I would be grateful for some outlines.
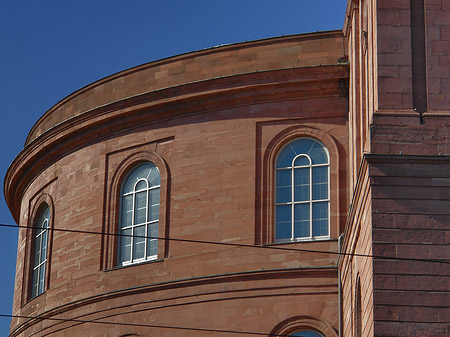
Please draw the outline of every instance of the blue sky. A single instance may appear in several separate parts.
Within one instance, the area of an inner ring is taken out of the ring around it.
[[[73,91],[101,78],[134,66],[178,54],[225,44],[278,36],[343,28],[346,0],[173,0],[138,0],[122,1],[116,0],[72,1],[44,0],[39,1],[1,1],[0,8],[0,114],[2,118],[0,125],[0,174],[2,180],[9,165],[22,148],[27,135],[33,125],[44,112]],[[0,227],[0,314],[10,314],[12,307],[18,229]],[[0,200],[0,224],[10,224],[14,223],[3,197]],[[8,335],[10,319],[0,317],[0,336]]]

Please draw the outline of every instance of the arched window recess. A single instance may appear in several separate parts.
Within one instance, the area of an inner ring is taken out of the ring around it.
[[[157,259],[158,255],[158,240],[160,197],[160,186],[161,182],[159,169],[152,162],[145,162],[137,166],[130,171],[124,180],[121,188],[119,233],[122,235],[119,239],[118,264],[122,266]]]
[[[32,266],[31,298],[37,297],[45,291],[46,283],[45,285],[47,267],[48,241],[49,232],[48,230],[50,222],[50,210],[49,206],[45,204],[41,209],[39,218],[36,224],[36,229],[34,230],[33,241],[33,251]]]
[[[330,195],[329,186],[329,156],[328,151],[324,145],[318,141],[310,138],[300,138],[292,140],[280,150],[276,158],[275,171],[275,242],[288,242],[329,238]]]

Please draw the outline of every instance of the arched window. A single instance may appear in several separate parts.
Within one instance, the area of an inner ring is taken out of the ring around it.
[[[119,229],[120,236],[119,243],[118,264],[125,265],[156,259],[158,251],[158,239],[160,192],[160,173],[157,167],[151,162],[147,162],[136,167],[127,175],[122,185],[120,202],[121,206]]]
[[[325,336],[321,334],[313,331],[301,330],[303,331],[298,331],[291,334],[288,336],[297,337],[323,337]]]
[[[285,241],[312,240],[312,239],[329,237],[329,157],[328,152],[324,145],[315,140],[308,138],[298,138],[285,145],[278,154],[275,166],[276,175],[275,180],[275,240],[280,242]]]
[[[357,281],[356,298],[356,308],[355,312],[356,330],[356,337],[361,337],[362,335],[362,305],[361,286],[359,277]]]
[[[46,204],[41,213],[38,222],[37,222],[33,237],[34,243],[33,265],[32,272],[31,299],[41,294],[45,291],[45,284],[47,261],[48,235],[48,231],[50,219],[50,208]]]

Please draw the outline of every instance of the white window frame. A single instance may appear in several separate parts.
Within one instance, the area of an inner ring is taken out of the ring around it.
[[[42,210],[33,236],[34,244],[34,250],[32,259],[33,263],[32,273],[31,278],[31,298],[35,298],[45,292],[45,286],[47,263],[48,245],[48,241],[49,231],[48,231],[50,219],[50,209],[47,204]],[[39,254],[39,258],[36,262],[36,255]],[[37,276],[35,279],[35,274]]]
[[[158,255],[157,253],[149,256],[147,254],[149,248],[148,241],[157,241],[159,240],[156,238],[147,239],[149,235],[148,230],[149,225],[156,223],[159,223],[159,215],[160,203],[158,203],[158,218],[154,220],[149,220],[150,195],[150,191],[155,190],[160,190],[161,184],[150,186],[150,183],[147,179],[141,178],[136,181],[133,186],[133,190],[129,192],[123,193],[123,189],[130,178],[130,175],[141,166],[147,164],[152,164],[158,172],[160,179],[161,177],[160,172],[157,166],[150,162],[146,162],[136,166],[127,174],[127,176],[122,183],[120,201],[119,234],[123,234],[127,230],[131,229],[131,234],[130,259],[125,261],[121,261],[121,254],[124,247],[122,237],[119,237],[118,252],[117,260],[119,265],[124,266],[140,263],[157,259]],[[146,194],[146,203],[145,222],[137,224],[135,223],[136,199],[136,195],[143,192],[144,190]],[[138,227],[145,227],[144,256],[140,258],[134,258],[134,248],[135,232]],[[123,211],[124,213],[123,201],[126,196],[132,196],[131,225],[122,227]],[[146,188],[137,190],[137,187],[141,182],[145,182]]]
[[[319,240],[325,240],[330,238],[330,156],[327,148],[319,141],[315,139],[306,137],[302,137],[291,140],[279,150],[274,163],[274,185],[274,241],[278,243],[289,242],[295,242]],[[294,156],[291,162],[291,165],[287,167],[277,168],[277,164],[279,155],[285,147],[296,141],[302,139],[311,140],[319,144],[325,150],[327,157],[327,163],[317,164],[312,164],[312,160],[311,157],[304,153],[300,153]],[[327,221],[327,235],[313,236],[313,203],[327,202],[327,212],[328,216]],[[284,205],[290,206],[291,212],[291,238],[276,239],[277,225],[277,206],[282,206]],[[295,189],[294,175],[296,169],[303,169],[305,168],[309,168],[309,200],[301,201],[295,201],[294,195]],[[309,204],[309,237],[295,237],[295,204]],[[327,198],[314,200],[313,197],[313,176],[312,172],[314,167],[327,167]],[[286,171],[291,170],[291,201],[285,202],[277,203],[277,188],[278,184],[277,179],[277,171]],[[295,161],[300,157],[305,157],[308,159],[309,165],[301,165],[295,166]]]

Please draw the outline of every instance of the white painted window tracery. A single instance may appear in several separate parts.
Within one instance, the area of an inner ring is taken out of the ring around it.
[[[41,294],[45,291],[45,281],[47,262],[48,236],[48,232],[50,217],[50,208],[46,205],[41,212],[35,231],[34,238],[34,246],[33,263],[32,276],[31,299]]]
[[[284,242],[329,238],[329,155],[325,146],[318,141],[308,138],[298,138],[285,145],[278,154],[275,165],[275,241]]]
[[[121,208],[119,230],[119,248],[118,261],[119,265],[127,265],[156,259],[158,252],[158,238],[159,217],[160,195],[160,173],[157,167],[150,162],[139,165],[129,173],[122,184],[120,206]]]

